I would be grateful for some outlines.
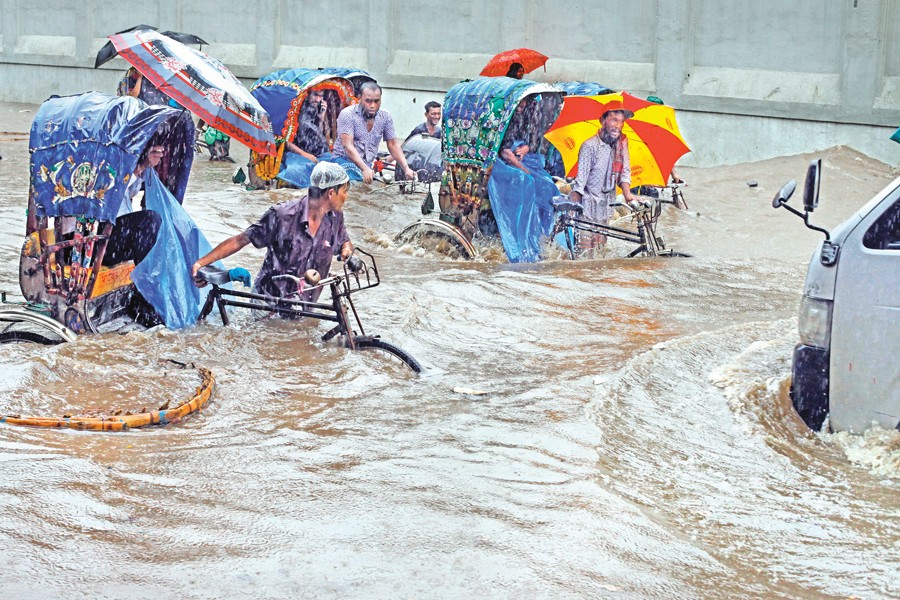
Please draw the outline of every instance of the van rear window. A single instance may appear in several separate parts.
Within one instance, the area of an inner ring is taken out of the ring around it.
[[[863,243],[866,248],[884,250],[889,250],[900,251],[900,200],[898,200],[879,217],[870,227],[866,232],[863,238]]]

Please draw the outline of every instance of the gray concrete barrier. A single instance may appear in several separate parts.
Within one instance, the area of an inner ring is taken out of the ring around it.
[[[474,78],[492,55],[507,48],[532,47],[551,57],[545,68],[528,76],[539,81],[587,80],[640,95],[656,94],[678,110],[680,127],[694,152],[682,159],[683,164],[700,166],[760,159],[844,144],[891,164],[897,164],[899,147],[887,138],[900,123],[900,7],[892,0],[760,0],[751,4],[737,0],[632,0],[628,3],[607,1],[523,0],[504,2],[419,0],[347,0],[340,3],[291,0],[220,0],[213,4],[183,0],[125,1],[112,5],[94,0],[45,2],[0,0],[0,101],[38,103],[52,94],[71,94],[89,90],[113,90],[126,65],[120,58],[93,70],[94,57],[110,33],[140,24],[199,34],[211,43],[203,49],[226,63],[246,84],[275,69],[289,67],[349,66],[369,70],[385,88],[383,106],[393,114],[401,136],[421,121],[425,102],[442,99],[444,91],[463,78]]]

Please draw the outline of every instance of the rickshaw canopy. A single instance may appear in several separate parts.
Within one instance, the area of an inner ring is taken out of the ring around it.
[[[599,95],[611,93],[614,91],[596,82],[576,81],[566,81],[562,82],[557,82],[552,85],[568,95]]]
[[[30,131],[31,173],[31,191],[38,217],[77,215],[104,221],[114,221],[126,196],[126,188],[142,152],[157,133],[165,139],[164,144],[169,152],[161,180],[180,203],[183,198],[193,158],[194,126],[189,114],[184,110],[160,106],[150,106],[132,97],[118,97],[90,91],[77,96],[51,97],[38,109]]]
[[[549,94],[562,95],[561,91],[553,86],[524,79],[520,80],[506,77],[483,77],[478,79],[464,81],[452,87],[446,94],[443,109],[444,161],[452,165],[472,165],[488,169],[496,159],[508,125],[518,103],[528,95]]]
[[[339,94],[343,105],[350,104],[354,97],[353,85],[346,77],[321,70],[297,68],[276,71],[262,77],[251,86],[250,92],[269,114],[276,138],[291,140],[296,132],[297,122],[301,105],[306,97],[307,90],[315,86],[328,82],[328,86]]]
[[[360,69],[341,67],[321,67],[316,70],[321,72],[328,73],[334,76],[345,78],[351,82],[354,88],[354,95],[358,97],[360,94],[360,86],[369,81],[376,82],[375,78],[371,76],[368,72]]]

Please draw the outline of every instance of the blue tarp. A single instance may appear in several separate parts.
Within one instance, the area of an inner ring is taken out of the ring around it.
[[[155,245],[145,259],[136,266],[131,277],[137,289],[158,313],[168,328],[179,329],[192,325],[196,322],[207,292],[196,287],[191,279],[190,268],[199,257],[208,253],[213,248],[191,218],[166,187],[162,185],[154,170],[149,169],[145,178],[145,196],[146,208],[159,214],[162,220]]]
[[[281,169],[277,177],[299,188],[307,188],[309,185],[311,172],[315,165],[314,161],[292,152],[285,152]],[[352,181],[363,181],[361,170],[347,158],[337,157],[330,153],[325,153],[318,157],[318,161],[334,162],[344,167]]]
[[[179,200],[183,197],[193,156],[192,148],[193,124],[183,111],[161,106],[150,106],[139,100],[128,96],[118,97],[91,91],[77,96],[52,97],[38,109],[30,131],[31,180],[38,217],[78,215],[105,221],[114,221],[125,198],[126,179],[133,171],[141,153],[154,134],[164,126],[169,127],[177,143],[168,144],[170,167],[166,182]],[[186,141],[191,144],[191,152],[175,157],[171,154],[175,146],[184,146]]]
[[[488,184],[492,208],[506,254],[511,262],[535,262],[541,259],[540,239],[542,235],[549,235],[553,224],[553,211],[549,200],[557,195],[558,191],[550,176],[544,171],[543,156],[530,152],[520,161],[529,169],[529,174],[500,160],[495,161]]]

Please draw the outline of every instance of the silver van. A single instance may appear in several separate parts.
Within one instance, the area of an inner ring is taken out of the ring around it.
[[[807,272],[799,318],[799,342],[793,353],[791,396],[795,409],[811,429],[820,430],[827,417],[832,431],[861,432],[875,424],[887,429],[900,428],[900,178],[895,180],[831,233],[809,223],[809,216],[818,205],[822,160],[816,160],[809,166],[804,188],[803,213],[786,204],[797,184],[789,181],[773,200],[774,208],[782,207],[803,219],[807,227],[823,233],[825,238],[813,255]]]

